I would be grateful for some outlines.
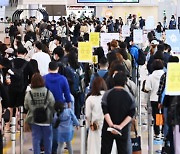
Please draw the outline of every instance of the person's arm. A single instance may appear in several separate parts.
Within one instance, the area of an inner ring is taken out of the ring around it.
[[[123,121],[124,122],[122,122],[118,125],[114,125],[112,126],[118,129],[121,130],[132,120],[132,117],[131,116],[127,116]]]
[[[91,102],[89,98],[87,98],[85,104],[85,110],[87,123],[87,127],[91,126],[90,125],[91,120],[92,116],[91,115],[92,111]]]
[[[104,115],[104,117],[109,126],[110,127],[114,127],[114,125],[109,114],[110,113],[108,113]]]

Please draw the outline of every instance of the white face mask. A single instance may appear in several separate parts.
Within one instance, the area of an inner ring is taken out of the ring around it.
[[[57,60],[56,57],[55,53],[53,56],[54,61],[55,60]]]
[[[17,45],[14,45],[14,48],[17,49],[18,48]]]

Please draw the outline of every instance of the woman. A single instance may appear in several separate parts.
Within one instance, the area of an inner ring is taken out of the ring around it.
[[[107,89],[107,87],[103,78],[97,76],[93,82],[92,89],[89,96],[86,101],[86,112],[87,126],[90,128],[89,131],[87,145],[87,154],[100,154],[101,142],[101,131],[102,129],[104,116],[102,111],[101,104],[101,100],[104,93]]]
[[[152,110],[152,115],[154,119],[155,122],[154,122],[156,125],[156,114],[160,113],[159,112],[159,108],[158,105],[159,105],[157,92],[159,87],[160,79],[164,72],[163,69],[164,66],[162,60],[158,59],[155,59],[152,65],[153,65],[153,67],[154,71],[149,75],[146,81],[145,88],[148,92],[149,90],[150,95],[150,99]],[[159,138],[160,130],[159,126],[154,125],[154,129],[155,139],[158,139]]]
[[[40,152],[40,143],[42,139],[43,139],[45,151],[45,154],[51,154],[52,150],[52,124],[54,109],[54,105],[55,101],[53,95],[50,91],[45,88],[45,84],[43,79],[41,75],[39,73],[35,73],[32,77],[31,82],[31,86],[32,90],[26,94],[25,99],[24,106],[28,111],[26,119],[26,122],[30,124],[32,131],[32,141],[34,152],[34,154],[39,154]],[[45,111],[41,120],[44,119],[44,121],[39,121],[39,120],[36,116],[40,117],[42,114],[40,116],[40,112],[37,114],[38,108],[44,109]],[[43,118],[46,116],[46,119]]]

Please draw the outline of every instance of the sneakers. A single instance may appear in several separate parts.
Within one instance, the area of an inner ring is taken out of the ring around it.
[[[155,135],[154,138],[156,140],[161,140],[161,135],[159,134],[160,135]]]

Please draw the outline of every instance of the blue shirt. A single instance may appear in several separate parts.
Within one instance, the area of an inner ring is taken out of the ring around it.
[[[59,101],[64,103],[67,102],[67,103],[71,102],[71,99],[69,85],[67,79],[62,75],[61,75],[58,73],[50,73],[44,76],[43,77],[45,81],[45,85],[47,89],[49,89],[52,93],[55,99],[55,101]]]
[[[108,70],[101,70],[101,69],[97,72],[99,76],[103,78],[105,74],[106,74]],[[95,77],[94,72],[91,76],[90,83],[90,89],[91,89],[93,81],[94,81]]]

